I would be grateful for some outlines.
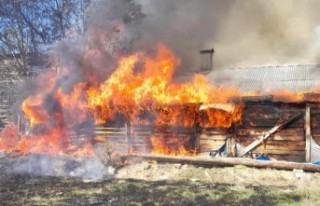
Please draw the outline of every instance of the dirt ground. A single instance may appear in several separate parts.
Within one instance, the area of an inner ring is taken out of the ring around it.
[[[109,174],[107,178],[99,180],[69,177],[57,177],[42,175],[4,173],[4,168],[11,164],[8,158],[2,157],[0,161],[0,205],[320,205],[320,190],[319,186],[320,174],[316,173],[305,173],[301,171],[284,171],[268,169],[257,169],[241,166],[218,168],[205,168],[192,165],[170,164],[161,164],[154,162],[141,162],[116,168],[113,175]]]

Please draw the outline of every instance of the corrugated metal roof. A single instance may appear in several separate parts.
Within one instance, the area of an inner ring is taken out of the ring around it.
[[[265,92],[277,90],[289,90],[295,92],[307,92],[320,89],[320,64],[315,65],[295,65],[273,66],[256,67],[242,68],[238,68],[213,71],[208,74],[208,78],[214,82],[214,84],[221,85],[230,86],[239,88],[243,92],[254,91],[258,91]]]

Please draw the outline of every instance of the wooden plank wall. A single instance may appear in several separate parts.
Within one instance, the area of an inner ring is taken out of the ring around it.
[[[244,108],[242,121],[238,126],[236,132],[236,141],[242,146],[247,146],[254,141],[258,139],[258,137],[262,135],[280,122],[285,120],[299,113],[305,113],[305,104],[295,104],[277,103],[270,101],[266,101],[264,102],[246,102]],[[304,119],[304,115],[302,117],[283,128],[274,134],[258,147],[251,152],[254,154],[267,154],[277,159],[304,161],[305,157],[305,140]]]
[[[100,125],[95,127],[95,136],[101,141],[106,141],[108,145],[114,152],[121,153],[126,153],[130,152],[137,153],[149,153],[153,150],[151,140],[152,137],[161,138],[165,139],[166,144],[171,148],[178,146],[176,139],[182,142],[185,142],[186,149],[193,151],[196,149],[196,130],[191,127],[179,127],[163,126],[159,127],[144,125],[132,125],[125,122],[122,126],[108,125]]]
[[[98,138],[99,142],[104,142],[110,151],[111,152],[118,154],[127,154],[129,149],[129,146],[127,138],[127,127],[124,125],[116,125],[100,124],[102,125],[97,125],[95,128],[94,134],[97,140]]]
[[[243,147],[247,146],[280,122],[287,120],[300,113],[304,114],[298,119],[281,129],[252,151],[252,154],[266,154],[273,158],[281,160],[301,161],[305,161],[306,155],[305,151],[306,147],[305,128],[304,129],[305,117],[306,103],[297,103],[293,104],[285,103],[278,103],[270,101],[246,101],[243,113],[242,122],[229,129],[210,128],[192,127],[194,128],[165,126],[161,127],[124,124],[120,126],[108,125],[101,125],[96,127],[96,136],[102,136],[106,138],[113,149],[120,152],[150,153],[152,150],[151,137],[164,137],[170,145],[170,138],[177,137],[181,139],[189,137],[191,139],[188,143],[193,151],[195,149],[201,154],[208,154],[210,150],[220,148],[229,138]],[[320,144],[320,104],[314,103],[310,103],[311,113],[311,134],[314,140]],[[234,152],[227,151],[229,156],[237,156]]]
[[[310,105],[311,115],[311,134],[313,139],[319,144],[320,144],[320,104],[312,103],[308,105]]]
[[[129,132],[130,134],[129,140],[130,144],[131,151],[135,153],[150,153],[152,150],[151,137],[153,136],[154,132],[154,128],[150,126],[132,125],[132,127]]]
[[[150,153],[152,150],[151,137],[164,137],[168,145],[172,144],[176,144],[176,141],[171,141],[171,139],[178,139],[182,141],[189,139],[185,144],[186,149],[193,151],[197,151],[200,153],[207,153],[211,150],[221,147],[225,142],[232,134],[227,129],[207,128],[202,128],[197,131],[193,128],[184,127],[156,127],[152,126],[132,125],[129,127],[125,125],[118,127],[108,125],[100,126],[95,127],[95,136],[98,136],[100,140],[104,139],[112,150],[119,153],[125,153],[129,151],[136,153]]]
[[[210,152],[213,149],[217,149],[221,147],[227,140],[228,138],[232,136],[232,132],[231,134],[228,129],[210,128],[201,128],[198,136],[199,142],[199,151],[200,155],[202,153],[206,154]]]

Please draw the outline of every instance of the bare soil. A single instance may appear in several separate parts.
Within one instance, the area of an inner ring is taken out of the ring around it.
[[[5,172],[4,168],[11,164],[13,160],[4,157],[0,159],[0,205],[320,205],[320,189],[318,185],[320,181],[320,173],[305,173],[301,171],[285,171],[269,169],[257,169],[240,166],[219,168],[207,168],[190,165],[172,164],[161,164],[154,162],[141,162],[116,168],[114,175],[100,181],[88,179],[68,177],[60,177],[26,174],[16,174]]]

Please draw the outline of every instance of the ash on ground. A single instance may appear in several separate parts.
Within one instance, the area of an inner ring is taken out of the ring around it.
[[[105,164],[101,162],[99,158],[95,156],[87,158],[71,158],[63,156],[53,156],[37,154],[29,154],[22,156],[8,155],[4,153],[0,153],[1,164],[0,165],[0,172],[6,174],[23,174],[41,176],[73,177],[96,180],[102,180],[112,178],[114,171],[113,167]]]

